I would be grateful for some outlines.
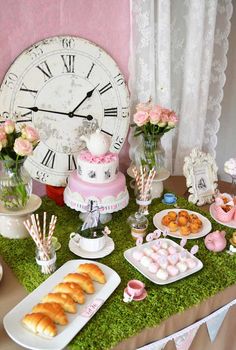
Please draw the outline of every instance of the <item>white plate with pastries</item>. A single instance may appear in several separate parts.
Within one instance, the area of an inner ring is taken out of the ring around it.
[[[90,260],[69,260],[36,289],[18,304],[4,317],[3,322],[6,331],[13,340],[20,345],[29,349],[40,350],[58,350],[63,349],[91,318],[98,310],[119,285],[121,280],[118,274],[114,270],[103,264],[97,262],[93,264]],[[78,284],[71,281],[77,282],[78,276],[86,272],[89,275],[82,275],[86,278],[81,286],[86,292],[77,291]],[[59,312],[57,308],[54,314],[48,318],[48,311],[56,305],[63,310]],[[68,294],[67,288],[71,288],[77,285],[72,294]],[[61,301],[57,304],[58,298],[62,298],[63,294],[67,302]],[[85,300],[80,300],[81,294]],[[34,312],[34,315],[25,315]],[[75,300],[80,301],[75,304]],[[45,317],[45,307],[47,312]],[[67,276],[65,281],[62,280]],[[95,279],[99,280],[99,284]]]
[[[203,237],[209,233],[212,228],[211,222],[207,218],[200,214],[196,212],[185,209],[165,209],[156,214],[153,218],[153,222],[155,226],[161,230],[168,230],[168,236],[176,238],[181,238],[185,237],[188,239],[195,239]],[[163,224],[164,217],[169,216],[170,211],[177,219],[167,220],[166,225]],[[182,212],[186,213],[187,220],[181,219],[180,222],[182,226],[179,226],[179,218]],[[194,234],[191,230],[191,227],[195,231]],[[193,218],[192,223],[190,222],[190,218]],[[195,227],[190,225],[195,223]],[[194,223],[194,218],[197,219]],[[200,222],[198,220],[200,220],[201,224],[197,224]],[[186,231],[180,231],[184,229]],[[186,228],[181,228],[184,226]]]
[[[143,244],[140,246],[131,248],[125,251],[124,255],[127,261],[137,269],[138,271],[155,284],[164,285],[171,283],[184,278],[202,269],[203,265],[201,261],[192,254],[172,240],[164,238],[162,238]]]

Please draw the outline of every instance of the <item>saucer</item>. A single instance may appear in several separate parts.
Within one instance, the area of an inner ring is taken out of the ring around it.
[[[104,257],[108,255],[113,251],[115,247],[114,242],[111,237],[106,237],[106,241],[105,246],[104,248],[96,252],[90,252],[86,251],[81,248],[80,248],[79,244],[76,244],[73,239],[70,239],[69,244],[69,250],[78,256],[83,257],[81,258],[95,259]]]
[[[145,299],[147,296],[147,291],[144,289],[143,293],[139,296],[134,296],[132,300],[136,301],[140,301]],[[124,291],[124,293],[125,293],[130,296],[132,296],[128,293],[127,286]]]
[[[165,202],[165,201],[166,200],[162,199],[162,203],[166,205],[173,205],[177,203],[177,197],[176,200],[170,203]]]

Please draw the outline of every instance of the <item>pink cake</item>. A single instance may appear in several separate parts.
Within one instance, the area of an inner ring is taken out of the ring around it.
[[[101,212],[107,213],[111,213],[122,209],[128,205],[129,195],[126,186],[126,182],[125,177],[120,171],[114,180],[108,183],[100,184],[89,183],[82,180],[78,177],[77,171],[75,171],[69,176],[68,184],[64,192],[64,200],[67,205],[73,209],[78,211],[85,212],[89,200],[93,200],[98,202],[101,207]]]

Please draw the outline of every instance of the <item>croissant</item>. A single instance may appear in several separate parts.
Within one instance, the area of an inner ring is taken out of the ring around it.
[[[66,283],[60,283],[55,287],[53,291],[56,292],[62,293],[66,293],[70,295],[74,301],[80,304],[82,304],[85,302],[85,298],[84,293],[80,286],[78,284],[74,283],[64,282]]]
[[[80,273],[84,273],[88,274],[91,278],[93,280],[103,284],[106,283],[106,278],[103,272],[96,264],[90,263],[84,263],[86,264],[81,264],[77,269],[78,272]]]
[[[74,301],[69,294],[63,293],[49,293],[48,295],[44,297],[42,301],[45,303],[47,302],[52,303],[54,302],[60,304],[65,311],[71,313],[76,313],[77,311],[76,305]]]
[[[63,281],[66,282],[73,282],[79,284],[80,286],[85,292],[89,294],[93,294],[95,291],[95,289],[92,280],[88,274],[71,273],[66,276],[65,277]]]
[[[67,317],[62,307],[58,304],[54,302],[52,303],[47,303],[49,302],[45,303],[41,303],[34,306],[32,311],[36,313],[38,312],[43,314],[49,317],[56,323],[61,325],[65,325],[69,322],[68,321]]]
[[[53,337],[57,334],[57,330],[56,326],[52,320],[47,316],[41,313],[32,313],[30,314],[26,314],[22,320],[23,324],[31,331],[34,333],[37,333],[41,335]]]

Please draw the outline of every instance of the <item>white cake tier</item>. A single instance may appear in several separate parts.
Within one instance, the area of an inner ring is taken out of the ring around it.
[[[90,184],[81,180],[78,176],[76,171],[70,175],[67,187],[65,188],[64,195],[64,203],[71,208],[81,212],[87,212],[89,200],[95,201],[99,205],[101,214],[112,213],[120,210],[124,208],[128,205],[129,199],[129,195],[126,187],[125,176],[119,172],[116,179],[110,183],[104,184]]]
[[[93,183],[108,183],[114,181],[116,177],[119,170],[119,162],[118,155],[113,153],[109,152],[102,156],[93,156],[88,150],[84,150],[80,152],[77,158],[77,171],[79,178],[86,182]]]

